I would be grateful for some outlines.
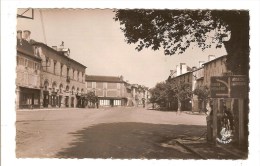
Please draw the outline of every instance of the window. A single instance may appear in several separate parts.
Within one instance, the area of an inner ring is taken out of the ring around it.
[[[25,59],[25,66],[27,69],[28,65],[28,59]]]
[[[28,67],[32,69],[34,68],[34,62],[30,60],[28,60]]]
[[[63,71],[62,73],[63,69],[63,64],[61,64],[60,71],[60,76],[62,76],[62,75]]]
[[[79,81],[79,71],[77,71],[77,81]]]
[[[107,88],[110,89],[117,89],[117,84],[115,83],[107,83]]]
[[[72,75],[73,73],[72,78],[75,79],[75,75],[74,74],[75,70],[73,68],[73,72]]]
[[[92,88],[92,82],[87,82],[87,88]]]
[[[46,72],[47,70],[47,69],[49,62],[50,61],[48,57],[46,57],[46,63],[45,68],[46,66]]]
[[[18,59],[19,65],[25,66],[24,65],[24,58],[20,57],[18,57]]]
[[[69,75],[69,67],[67,67],[67,78]]]
[[[56,71],[57,61],[54,61],[54,64],[53,73],[56,74]]]
[[[35,62],[34,65],[34,70],[38,70],[39,68],[38,67],[38,63]]]

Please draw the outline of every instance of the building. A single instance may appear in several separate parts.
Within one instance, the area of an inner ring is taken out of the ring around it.
[[[193,76],[192,69],[184,63],[179,63],[181,64],[176,66],[176,70],[171,70],[170,76],[169,76],[167,81],[169,81],[175,85],[176,86],[178,86],[182,84],[186,84],[190,86],[190,89],[192,89]],[[181,110],[185,110],[187,111],[192,109],[192,106],[191,99],[186,99],[186,100],[181,102]],[[179,101],[175,100],[168,103],[169,110],[170,109],[177,110],[178,108],[178,102]]]
[[[86,88],[86,92],[89,92],[94,91],[98,99],[99,106],[125,106],[127,103],[127,95],[126,82],[124,81],[122,76],[118,77],[114,76],[104,76],[90,75],[86,75],[85,78]]]
[[[116,76],[104,76],[90,75],[86,75],[85,79],[86,85],[86,91],[89,92],[94,91],[97,97],[98,95],[98,100],[99,106],[137,106],[141,105],[143,106],[147,101],[148,93],[148,89],[147,87],[136,84],[130,84],[123,80],[123,76],[118,77]]]
[[[40,108],[40,76],[41,72],[40,70],[41,62],[41,58],[35,54],[33,46],[30,44],[34,41],[32,41],[28,38],[28,34],[30,34],[30,32],[26,30],[23,32],[19,30],[18,32],[17,30],[17,56],[16,77],[16,109],[31,108]]]
[[[210,55],[209,54],[208,59],[210,61],[202,63],[200,60],[199,64],[199,68],[193,71],[193,76],[194,76],[193,80],[192,89],[193,91],[198,88],[208,88],[209,91],[210,85],[210,80],[212,76],[223,76],[226,72],[227,74],[226,61],[226,56],[221,56],[216,58],[214,55]],[[192,103],[193,105],[193,111],[202,111],[206,109],[206,101],[199,99],[197,95],[193,95]]]
[[[127,106],[136,106],[136,107],[140,106],[144,107],[143,106],[147,105],[148,100],[149,96],[148,91],[149,88],[145,86],[136,84],[127,84],[126,89],[127,89],[126,93],[128,101],[127,99]]]
[[[227,71],[226,62],[227,56],[225,55],[223,56],[221,56],[214,59],[211,59],[211,61],[206,62],[203,64],[204,72],[204,80],[203,82],[204,86],[208,86],[209,88],[210,84],[210,80],[212,76],[223,76],[223,74],[229,72]]]
[[[41,106],[46,107],[83,107],[83,100],[81,96],[84,94],[85,90],[85,78],[84,80],[86,66],[70,58],[70,50],[65,48],[50,47],[42,43],[36,42],[32,45],[36,48],[35,49],[37,56],[41,57],[42,61],[41,66],[42,71],[41,72]]]
[[[204,87],[204,69],[202,65],[200,67],[194,70],[193,69],[192,76],[193,74],[192,88],[193,93],[195,91],[193,90]],[[203,101],[200,99],[199,99],[197,95],[193,95],[192,100],[192,111],[198,112],[202,111],[204,107],[203,106]]]

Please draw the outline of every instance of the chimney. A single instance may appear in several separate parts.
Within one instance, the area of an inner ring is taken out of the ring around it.
[[[122,82],[123,80],[123,76],[122,75],[119,77]]]
[[[215,59],[215,55],[209,55],[208,57],[208,61],[213,61],[211,60]]]
[[[174,73],[174,70],[170,70],[170,75],[171,77]]]
[[[181,63],[181,74],[187,73],[187,67],[186,63]]]
[[[19,30],[17,32],[17,39],[21,40],[22,38],[22,32],[23,31]]]
[[[17,32],[17,46],[19,42],[19,45],[22,45],[22,32],[23,31],[19,30]]]
[[[192,71],[194,71],[198,68],[195,66],[194,66],[192,67]]]
[[[31,32],[28,30],[24,30],[23,33],[23,37],[26,41],[30,42],[30,36]]]
[[[205,62],[203,61],[199,61],[199,67],[202,67]]]
[[[180,65],[177,65],[176,67],[177,73],[176,77],[177,76],[181,75],[181,70]]]

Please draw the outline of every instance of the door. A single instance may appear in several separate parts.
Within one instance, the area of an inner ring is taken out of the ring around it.
[[[48,107],[49,101],[49,95],[48,94],[44,94],[43,103],[43,107]]]

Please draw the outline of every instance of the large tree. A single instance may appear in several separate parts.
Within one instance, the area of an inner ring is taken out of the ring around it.
[[[167,55],[182,54],[187,48],[197,46],[203,50],[212,47],[220,47],[224,45],[228,53],[227,62],[227,67],[235,74],[243,74],[248,75],[249,63],[249,12],[244,10],[156,10],[135,9],[131,10],[115,10],[115,20],[120,22],[122,30],[128,44],[137,44],[136,50],[140,51],[144,48],[150,47],[154,50],[163,49],[165,54]]]
[[[161,107],[159,108],[167,107],[167,103],[169,100],[169,93],[170,88],[169,84],[166,84],[166,82],[159,82],[161,83],[157,83],[155,87],[149,90],[151,95],[150,99],[149,99],[151,103],[155,103],[159,105]]]

